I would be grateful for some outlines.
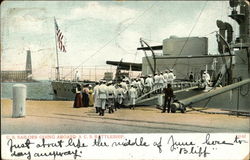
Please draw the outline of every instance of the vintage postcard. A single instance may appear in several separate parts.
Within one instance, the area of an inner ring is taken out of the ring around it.
[[[250,71],[250,2],[246,0],[231,0],[229,1],[5,1],[1,2],[1,143],[1,159],[21,159],[25,160],[42,159],[158,159],[249,159]]]

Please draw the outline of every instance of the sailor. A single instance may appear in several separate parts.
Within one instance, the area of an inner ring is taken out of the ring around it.
[[[123,82],[127,82],[127,80],[130,84],[131,80],[129,79],[130,78],[124,75],[122,80]]]
[[[206,78],[206,71],[204,71],[202,75],[202,80],[205,80]]]
[[[94,106],[96,110],[96,113],[99,113],[100,109],[101,106],[99,97],[98,96],[98,89],[100,85],[100,82],[96,82],[96,84],[93,90],[94,92],[93,91],[94,97]]]
[[[159,74],[155,74],[154,79],[154,90],[158,89],[159,87],[159,75],[161,74],[157,73]]]
[[[209,73],[206,72],[206,80],[209,86],[210,86],[210,82],[211,78],[209,74]]]
[[[114,112],[114,108],[113,110],[114,107],[115,95],[115,88],[113,84],[112,85],[112,81],[111,81],[107,83],[108,97],[108,107],[109,113],[113,113]]]
[[[116,100],[118,105],[117,107],[120,108],[123,102],[124,94],[125,94],[124,89],[123,89],[121,84],[119,84],[117,89],[115,91]]]
[[[132,78],[131,86],[135,86],[136,84],[137,83],[135,77],[133,80]]]
[[[202,79],[197,82],[199,82],[198,85],[200,89],[204,90],[206,88],[206,84],[207,85],[205,80]]]
[[[134,110],[135,106],[135,100],[137,97],[137,93],[136,86],[133,86],[133,84],[129,90],[129,95],[130,101],[131,103],[129,104],[131,104],[130,109],[133,108]]]
[[[140,76],[140,81],[142,89],[141,92],[142,94],[144,91],[144,89],[145,81],[143,76]]]
[[[168,75],[168,80],[171,85],[173,84],[173,82],[175,79],[176,78],[174,74],[173,73],[173,69],[170,69],[170,73]]]
[[[114,110],[116,111],[119,105],[118,103],[117,96],[117,91],[116,91],[119,87],[118,88],[119,84],[120,83],[116,83],[114,82],[113,84],[115,89],[114,96]]]
[[[79,72],[77,70],[75,73],[75,81],[77,81],[78,82],[80,78]]]
[[[145,81],[143,76],[140,76],[140,81],[142,86],[144,86],[144,81]]]
[[[153,76],[151,74],[150,76],[151,88],[151,90],[153,90],[154,82]]]
[[[104,79],[101,83],[101,84],[98,88],[98,96],[100,100],[101,104],[100,114],[98,115],[103,116],[104,116],[104,112],[106,108],[106,101],[108,96],[108,92],[106,84],[105,85],[106,81]]]
[[[141,95],[142,89],[142,88],[141,84],[140,79],[136,79],[136,82],[134,86],[136,89],[137,90],[137,94],[138,96]]]
[[[167,87],[168,79],[169,70],[168,69],[164,71],[166,72],[163,74],[163,75],[165,83],[165,87],[166,85]]]
[[[210,75],[206,72],[208,71],[204,71],[203,75],[202,76],[203,81],[204,80],[206,85],[209,86],[210,84]]]
[[[128,90],[128,85],[126,80],[124,80],[120,83],[124,91],[123,100],[127,100],[128,98],[127,94]]]
[[[148,76],[145,81],[145,87],[147,88],[146,91],[148,92],[152,90],[153,86],[153,80],[152,75],[148,75]]]
[[[169,84],[166,86],[168,87],[163,89],[163,93],[165,94],[164,99],[164,103],[162,113],[165,113],[166,111],[166,107],[168,107],[168,114],[170,111],[170,104],[173,97],[174,97],[173,90],[171,87],[171,84]]]
[[[159,92],[161,92],[164,86],[164,81],[165,83],[164,77],[162,71],[159,76],[159,81],[158,79],[159,83]]]
[[[128,86],[126,82],[126,80],[124,80],[120,83],[122,87],[125,91],[126,93],[128,90]]]
[[[190,82],[193,82],[194,81],[194,77],[193,72],[190,72],[189,79]]]
[[[131,84],[131,80],[127,80],[126,82],[128,90],[130,88]]]

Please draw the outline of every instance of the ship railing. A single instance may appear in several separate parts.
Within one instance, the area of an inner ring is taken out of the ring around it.
[[[116,69],[116,68],[112,66],[102,65],[96,66],[84,66],[80,67],[70,66],[62,66],[58,69],[60,69],[60,81],[66,81],[75,82],[77,81],[76,78],[75,74],[77,70],[79,74],[79,81],[86,81],[84,80],[91,81],[96,81],[104,78],[105,72],[111,72],[115,73]],[[50,72],[49,79],[54,80],[56,79],[56,68],[54,67],[52,67]],[[115,74],[111,75],[114,76],[114,75]]]
[[[172,83],[172,87],[174,91],[174,93],[176,93],[180,91],[182,91],[186,89],[194,89],[198,87],[198,82],[191,82],[185,81],[187,82],[174,82]],[[166,87],[166,85],[162,87],[155,88],[155,87],[151,90],[149,92],[145,93],[138,97],[135,101],[136,104],[141,103],[141,101],[147,99],[151,98],[155,96],[158,96],[163,94],[162,91],[164,87]],[[129,105],[130,105],[130,103],[126,104]]]

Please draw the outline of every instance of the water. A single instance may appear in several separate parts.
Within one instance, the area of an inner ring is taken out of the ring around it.
[[[1,98],[13,98],[13,88],[12,90],[13,85],[18,84],[22,84],[26,85],[27,89],[27,99],[42,100],[51,100],[53,99],[51,83],[48,81],[40,81],[36,82],[5,82],[1,83]]]

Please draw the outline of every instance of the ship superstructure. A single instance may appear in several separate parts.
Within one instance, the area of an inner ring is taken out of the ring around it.
[[[119,73],[121,69],[136,71],[142,71],[141,76],[153,75],[159,72],[163,72],[167,69],[173,69],[177,77],[177,79],[173,86],[176,96],[176,101],[172,106],[174,111],[178,108],[192,106],[214,107],[245,112],[249,112],[249,107],[250,101],[249,94],[250,86],[249,88],[250,68],[250,30],[249,1],[243,0],[232,0],[229,2],[233,12],[229,16],[239,24],[239,37],[234,38],[232,35],[234,29],[229,23],[218,20],[215,22],[218,27],[218,31],[213,33],[217,38],[219,54],[209,54],[207,49],[208,47],[208,42],[206,37],[171,37],[164,39],[162,45],[156,46],[151,46],[144,40],[140,38],[141,47],[138,47],[137,50],[142,50],[145,54],[141,64],[118,61],[107,61],[107,64],[109,64],[117,66]],[[68,82],[60,80],[56,81],[52,81],[52,86],[56,97],[63,98],[67,97],[73,99],[74,94],[71,90],[80,82]],[[160,94],[156,94],[155,90],[150,91],[150,92],[143,94],[135,100],[138,105],[154,105],[159,103],[159,97],[163,96]],[[201,79],[201,75],[205,70],[212,76],[212,85],[205,90],[200,90],[198,85],[197,80]],[[191,72],[194,73],[196,82],[192,82],[188,81],[188,77]],[[155,54],[155,50],[162,50],[162,55]],[[152,53],[149,57],[147,51]]]

